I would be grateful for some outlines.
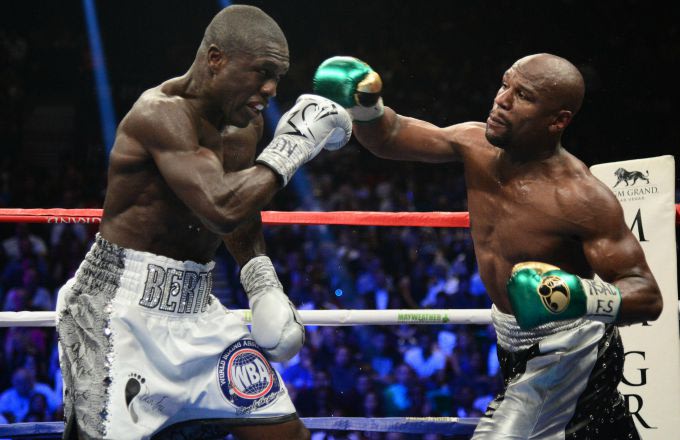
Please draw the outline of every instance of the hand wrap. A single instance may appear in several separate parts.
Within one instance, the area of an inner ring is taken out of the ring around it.
[[[305,339],[305,330],[300,317],[297,311],[284,292],[271,261],[268,256],[258,256],[248,261],[241,270],[240,279],[248,298],[252,314],[252,324],[251,333],[255,341],[263,350],[270,360],[277,362],[285,361],[293,357],[301,348]]]

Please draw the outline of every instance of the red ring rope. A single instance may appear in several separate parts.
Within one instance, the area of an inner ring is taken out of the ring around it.
[[[395,226],[442,227],[469,227],[469,214],[465,212],[390,212],[356,211],[313,212],[303,211],[283,212],[279,211],[262,211],[262,223],[272,225],[295,224],[318,225]],[[0,222],[53,223],[97,223],[101,221],[102,209],[64,209],[60,208],[44,209],[7,209],[0,209]],[[676,224],[680,224],[680,203],[676,207]]]
[[[313,212],[299,211],[290,212],[272,211],[262,211],[262,220],[264,224],[274,225],[295,224],[318,225],[343,225],[388,226],[463,227],[469,227],[469,216],[467,212],[382,212],[360,211]],[[53,223],[97,223],[101,221],[102,209],[71,209],[53,208],[51,209],[0,209],[0,222]]]

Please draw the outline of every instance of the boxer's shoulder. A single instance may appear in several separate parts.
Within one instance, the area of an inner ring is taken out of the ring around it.
[[[449,135],[456,138],[467,136],[471,138],[481,139],[481,137],[484,137],[485,124],[480,122],[474,121],[469,121],[452,125],[445,128]]]
[[[554,181],[555,187],[560,189],[556,193],[557,202],[563,201],[569,205],[575,207],[592,206],[596,204],[604,209],[612,209],[619,205],[613,192],[600,180],[592,174],[585,164],[577,159],[572,161],[568,161],[566,165],[559,168],[555,168],[550,177]]]
[[[472,121],[456,124],[445,128],[447,134],[447,138],[455,147],[465,161],[472,160],[482,160],[497,157],[499,148],[493,146],[486,140],[485,131],[485,124],[480,122]]]
[[[162,124],[164,120],[171,119],[174,123],[178,119],[197,120],[197,113],[194,107],[190,103],[188,99],[165,88],[163,84],[162,85],[149,89],[142,93],[130,110],[122,122],[137,123],[147,123]]]
[[[465,122],[456,124],[443,128],[447,140],[456,146],[458,149],[463,148],[473,148],[478,146],[482,143],[486,143],[484,136],[484,125],[477,122]]]
[[[144,149],[160,147],[167,149],[185,149],[197,144],[204,124],[189,100],[181,96],[169,94],[162,90],[162,85],[145,91],[138,99],[120,123],[116,144],[135,142],[141,145]],[[214,130],[215,143],[219,143],[219,133]]]

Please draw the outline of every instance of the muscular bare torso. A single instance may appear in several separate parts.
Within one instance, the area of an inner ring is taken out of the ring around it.
[[[504,151],[489,144],[484,137],[484,129],[480,128],[469,132],[468,147],[462,148],[472,233],[480,275],[494,304],[504,313],[512,313],[506,291],[506,284],[514,264],[525,261],[539,261],[552,264],[579,275],[591,277],[593,273],[584,256],[580,233],[578,212],[572,209],[570,200],[588,196],[574,192],[574,182],[585,179],[595,179],[580,161],[564,150],[556,156],[543,162],[520,165],[510,163]]]
[[[154,119],[153,113],[149,116],[150,109],[161,101],[170,106],[177,106],[189,115],[200,146],[212,151],[222,162],[226,171],[245,169],[252,164],[258,139],[261,134],[262,122],[261,117],[244,129],[229,128],[221,133],[204,119],[198,116],[186,99],[168,93],[168,82],[149,90],[143,94],[120,124],[115,143],[109,159],[108,183],[104,205],[104,213],[100,230],[103,237],[112,242],[124,247],[165,256],[182,261],[187,260],[206,262],[212,259],[217,248],[221,242],[221,237],[207,229],[198,218],[175,194],[163,178],[146,146],[140,138],[131,132],[138,132],[140,123],[147,124]]]

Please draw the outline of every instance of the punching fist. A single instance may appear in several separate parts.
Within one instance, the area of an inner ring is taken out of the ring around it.
[[[271,261],[267,256],[258,256],[248,261],[243,267],[241,271],[240,279],[249,300],[249,304],[252,314],[252,322],[251,333],[254,339],[270,360],[277,362],[282,362],[290,359],[299,351],[305,341],[305,330],[299,315],[297,311],[284,292]]]
[[[599,280],[584,279],[561,270],[555,266],[538,262],[524,262],[513,266],[512,274],[507,284],[507,291],[517,322],[522,329],[529,329],[547,322],[585,317],[605,322],[612,322],[617,319],[622,296],[616,286]]]
[[[324,148],[331,150],[339,149],[349,141],[352,132],[351,119],[346,110],[331,100],[316,95],[306,94],[299,97],[293,107],[281,117],[275,131],[273,139],[257,158],[256,162],[266,165],[275,171],[282,179],[284,187],[298,168],[318,154]]]
[[[369,122],[383,116],[384,108],[380,94],[382,89],[382,81],[377,72],[373,71],[369,65],[355,58],[346,56],[338,56],[327,59],[319,66],[314,77],[314,92],[328,98],[347,108],[354,121],[359,122]]]

